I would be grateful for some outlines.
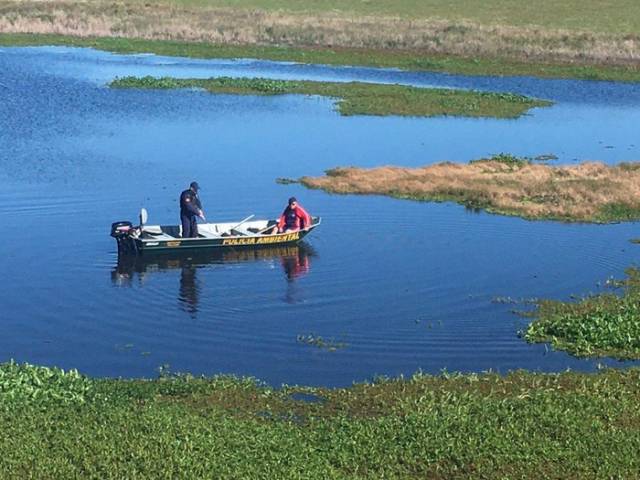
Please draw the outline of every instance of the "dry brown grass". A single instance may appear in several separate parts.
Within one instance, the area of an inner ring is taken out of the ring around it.
[[[284,45],[288,46],[410,50],[433,54],[510,59],[524,61],[614,65],[637,65],[640,61],[640,35],[632,34],[621,35],[529,27],[491,26],[465,21],[450,21],[438,19],[410,19],[388,16],[359,16],[337,12],[315,13],[298,13],[237,8],[198,7],[154,2],[95,0],[75,2],[60,0],[0,0],[0,33],[60,34],[87,37],[118,37],[199,41],[220,44],[245,45]]]
[[[370,169],[353,168],[339,168],[328,171],[325,177],[302,177],[301,182],[308,187],[323,189],[331,193],[378,194],[418,200],[453,201],[472,207],[484,208],[492,212],[520,216],[533,219],[554,219],[570,221],[605,222],[640,218],[640,163],[621,164],[617,166],[608,166],[601,163],[589,162],[574,166],[551,166],[524,162],[512,164],[493,160],[485,160],[464,164],[443,163],[417,168],[404,168],[389,166]]]

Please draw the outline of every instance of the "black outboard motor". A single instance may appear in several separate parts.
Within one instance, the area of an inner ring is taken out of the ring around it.
[[[135,242],[130,235],[134,230],[133,224],[129,220],[112,223],[110,235],[116,239],[118,247],[118,254],[136,253],[136,249]]]
[[[129,235],[130,231],[133,227],[132,223],[128,221],[121,221],[119,222],[112,223],[111,230],[111,236],[117,239],[126,237]]]

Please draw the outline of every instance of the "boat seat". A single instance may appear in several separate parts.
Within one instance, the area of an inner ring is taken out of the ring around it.
[[[221,236],[219,234],[213,233],[209,231],[200,231],[199,229],[198,236],[200,237],[205,238],[209,238],[213,239],[218,238]]]
[[[146,231],[143,231],[143,235],[142,233],[143,238],[158,240],[175,240],[176,238],[177,237],[170,236],[163,232],[158,233]]]
[[[231,232],[232,235],[236,235],[249,236],[254,234],[254,232],[252,232],[246,227],[242,225],[232,229]]]
[[[198,236],[204,238],[209,238],[213,239],[218,238],[220,237],[220,233],[217,232],[217,227],[213,226],[213,227],[206,226],[201,224],[198,228]],[[215,232],[214,230],[215,227]]]
[[[144,226],[141,236],[142,238],[158,240],[173,240],[177,237],[167,234],[160,226]]]

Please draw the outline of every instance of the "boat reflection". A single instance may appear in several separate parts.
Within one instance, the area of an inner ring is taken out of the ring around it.
[[[293,284],[295,280],[307,274],[310,270],[310,258],[316,254],[310,245],[301,242],[296,245],[250,249],[228,250],[206,253],[180,253],[164,255],[144,256],[120,255],[116,266],[111,272],[111,280],[114,285],[122,287],[130,287],[136,285],[143,285],[150,275],[171,270],[180,269],[178,300],[181,308],[193,316],[197,315],[200,298],[202,294],[202,281],[198,278],[197,271],[208,266],[216,264],[227,264],[264,261],[269,262],[278,261],[282,267],[287,286],[284,301],[288,303],[296,303],[296,292]]]

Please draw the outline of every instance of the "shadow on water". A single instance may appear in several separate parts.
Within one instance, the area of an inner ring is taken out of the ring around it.
[[[279,258],[287,284],[285,299],[286,303],[296,303],[295,288],[294,284],[297,279],[307,274],[310,270],[310,258],[316,255],[315,251],[308,243],[302,242],[298,245],[275,247],[266,247],[255,249],[235,249],[187,254],[183,252],[158,255],[137,256],[133,255],[119,255],[117,265],[111,270],[111,280],[114,285],[120,287],[131,287],[134,283],[141,285],[148,276],[165,271],[181,269],[178,294],[178,301],[181,308],[194,317],[197,315],[203,288],[202,280],[198,278],[197,270],[216,264],[231,264],[261,261]]]

